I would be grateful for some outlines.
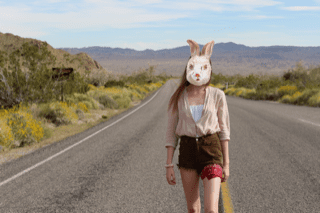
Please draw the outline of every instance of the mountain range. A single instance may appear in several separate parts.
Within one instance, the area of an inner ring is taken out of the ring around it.
[[[211,59],[213,68],[213,72],[231,75],[237,74],[246,75],[250,73],[263,74],[270,74],[281,75],[283,72],[293,68],[301,60],[304,67],[316,66],[320,65],[320,46],[312,47],[286,46],[267,46],[251,47],[231,42],[226,43],[218,43],[214,45]],[[147,49],[142,51],[126,48],[116,48],[95,46],[91,47],[77,48],[59,48],[73,54],[77,54],[81,52],[85,52],[102,65],[106,70],[123,74],[129,74],[138,69],[146,69],[150,65],[155,65],[157,73],[165,72],[166,74],[180,76],[183,74],[187,61],[190,56],[190,45],[168,49],[155,50]],[[199,44],[201,50],[203,45]]]

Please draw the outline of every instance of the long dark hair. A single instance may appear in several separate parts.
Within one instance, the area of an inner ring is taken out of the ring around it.
[[[187,81],[186,76],[187,66],[186,64],[185,70],[182,76],[180,84],[177,89],[171,97],[171,99],[170,99],[167,111],[169,111],[173,104],[173,111],[174,113],[177,109],[178,111],[178,101],[181,95],[183,90],[188,86],[191,84]],[[210,80],[205,84],[206,88],[211,83],[212,71],[212,65],[210,57],[209,59],[211,67],[211,69]],[[190,56],[187,63],[188,65],[189,60],[190,60],[191,56]]]

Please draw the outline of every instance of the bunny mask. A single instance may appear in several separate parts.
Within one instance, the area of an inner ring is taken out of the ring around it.
[[[191,57],[187,65],[187,70],[186,77],[189,83],[190,83],[197,86],[201,86],[205,84],[210,80],[211,72],[211,67],[210,62],[209,60],[212,54],[212,50],[214,45],[214,41],[213,40],[205,45],[203,48],[200,57],[200,50],[199,46],[195,41],[191,40],[187,40],[187,41],[190,46]]]

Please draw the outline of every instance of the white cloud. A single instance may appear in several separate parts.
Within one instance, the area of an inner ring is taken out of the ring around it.
[[[5,33],[10,33],[15,35],[19,35],[20,37],[31,38],[38,38],[42,36],[48,35],[48,33],[40,30],[37,30],[20,25],[21,26],[0,26],[0,32]]]
[[[291,7],[283,7],[282,9],[286,10],[295,11],[315,11],[320,10],[320,7],[318,6],[293,6]]]
[[[241,15],[243,16],[239,16],[242,17],[252,19],[280,19],[285,17],[277,16],[269,16],[261,15],[249,16]]]
[[[129,48],[141,51],[148,49],[156,50],[165,49],[169,49],[174,48],[180,46],[185,46],[189,44],[185,41],[181,40],[175,41],[177,40],[162,40],[158,42],[144,42],[126,43],[122,43],[117,46],[118,47],[125,48]],[[186,38],[185,40],[187,40]]]
[[[134,0],[122,2],[111,0],[85,0],[74,4],[67,0],[51,0],[39,1],[33,1],[32,5],[8,6],[0,7],[0,19],[5,21],[0,23],[0,27],[17,29],[24,28],[27,35],[34,31],[39,35],[44,35],[44,31],[51,28],[70,30],[103,30],[109,27],[117,28],[152,27],[160,27],[164,25],[170,25],[169,21],[190,17],[197,15],[192,11],[242,11],[251,10],[256,7],[273,6],[282,3],[271,0],[211,0],[189,1],[141,0]],[[275,16],[246,16],[250,18],[258,19],[283,18]],[[59,2],[59,7],[51,6]]]
[[[138,8],[129,8],[122,5],[103,4],[99,1],[95,0],[96,4],[100,4],[97,6],[91,6],[76,12],[54,13],[44,13],[40,11],[34,11],[29,7],[18,8],[14,7],[0,7],[0,16],[5,16],[8,25],[17,25],[29,23],[34,26],[39,25],[43,27],[54,27],[62,29],[105,28],[103,27],[126,28],[142,26],[143,23],[165,21],[186,17],[188,15],[181,13],[155,12]],[[89,1],[93,3],[93,0]]]
[[[160,0],[134,0],[134,1],[139,3],[142,4],[150,4],[161,3],[164,1]]]
[[[49,3],[56,3],[67,2],[70,0],[47,0],[44,2]]]
[[[255,6],[273,6],[279,4],[284,4],[281,2],[270,0],[228,0],[230,1],[226,0],[228,1],[220,1],[221,3],[228,4],[238,5]]]

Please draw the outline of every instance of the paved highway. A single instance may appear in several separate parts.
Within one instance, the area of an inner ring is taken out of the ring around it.
[[[172,186],[167,183],[165,175],[166,150],[164,146],[167,122],[167,108],[170,97],[177,86],[174,80],[170,80],[138,105],[131,109],[81,133],[45,147],[13,161],[0,165],[0,212],[121,212],[151,212],[186,213],[186,203],[179,171],[175,166],[176,185]],[[229,143],[230,167],[230,175],[228,182],[234,212],[252,213],[305,212],[311,213],[320,212],[320,108],[297,106],[261,101],[255,101],[227,96],[231,125],[231,139]],[[174,154],[173,164],[178,162],[179,145]],[[200,186],[202,208],[204,213],[202,180]]]

